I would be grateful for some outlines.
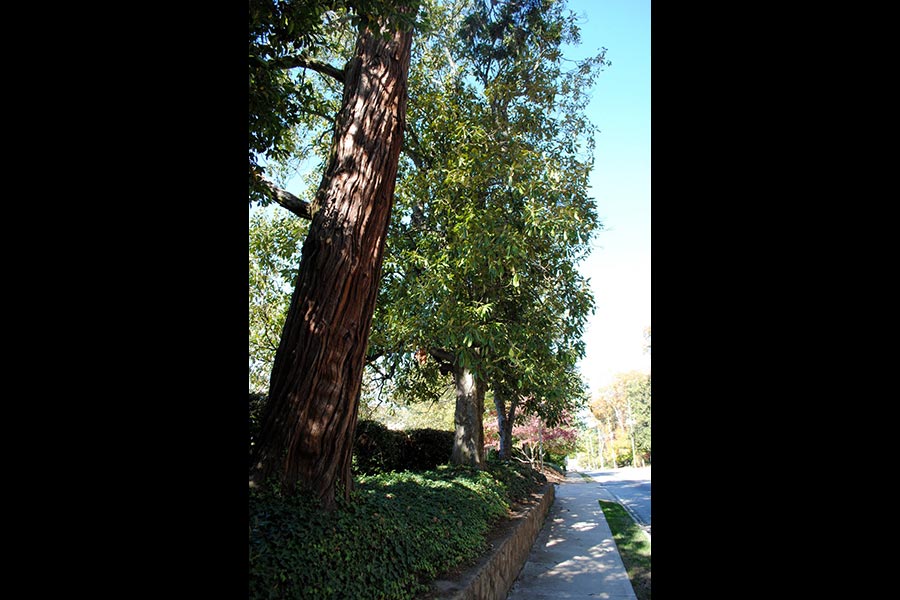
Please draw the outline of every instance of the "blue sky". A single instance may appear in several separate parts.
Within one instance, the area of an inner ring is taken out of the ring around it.
[[[592,393],[611,382],[616,373],[632,370],[650,373],[650,356],[643,352],[643,329],[651,325],[650,286],[651,251],[650,88],[650,0],[568,0],[568,9],[581,16],[581,45],[565,53],[568,58],[580,58],[596,53],[602,46],[607,49],[606,57],[612,64],[598,77],[588,109],[588,117],[600,130],[596,137],[595,160],[590,193],[595,199],[604,230],[596,235],[591,254],[581,266],[581,272],[591,279],[597,311],[590,319],[585,331],[586,356],[580,365]]]

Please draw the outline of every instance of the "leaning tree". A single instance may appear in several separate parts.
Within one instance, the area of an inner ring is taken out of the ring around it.
[[[405,121],[414,2],[318,2],[317,6],[344,5],[351,7],[358,34],[353,55],[342,68],[314,61],[308,51],[322,31],[322,19],[331,18],[329,10],[294,13],[312,4],[303,2],[255,2],[264,8],[251,13],[251,98],[261,97],[260,106],[270,100],[277,118],[263,119],[251,112],[251,133],[260,121],[271,125],[273,146],[282,139],[276,133],[294,125],[290,108],[278,103],[297,79],[278,75],[279,70],[309,70],[340,81],[343,89],[326,167],[312,205],[307,207],[311,222],[301,253],[299,272],[272,368],[268,399],[250,469],[251,485],[261,485],[273,478],[290,494],[299,486],[313,491],[328,509],[334,506],[336,488],[343,483],[345,497],[349,497],[351,454],[365,354],[377,294]],[[251,191],[285,203],[292,198],[263,179],[251,159]],[[261,75],[259,89],[255,89],[253,75],[262,72],[279,83],[270,87]]]

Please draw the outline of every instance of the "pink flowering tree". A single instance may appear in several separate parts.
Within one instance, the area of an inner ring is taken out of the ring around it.
[[[537,415],[522,415],[512,429],[513,456],[523,462],[527,462],[533,467],[543,467],[543,457],[546,452],[555,455],[564,455],[574,450],[576,441],[576,431],[573,420],[567,411],[560,417],[556,426],[550,427]],[[500,446],[500,436],[496,414],[491,410],[491,414],[484,424],[485,438],[485,448],[499,450]]]

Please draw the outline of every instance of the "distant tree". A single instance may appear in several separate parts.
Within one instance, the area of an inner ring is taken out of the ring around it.
[[[577,436],[574,450],[582,462],[589,467],[606,468],[605,432],[601,423],[593,418],[583,414],[575,422]]]
[[[628,392],[631,398],[632,417],[634,421],[634,436],[637,450],[641,463],[650,459],[651,453],[652,426],[651,421],[651,377],[649,373],[645,378],[638,378],[632,382]]]
[[[625,435],[623,412],[618,405],[618,398],[612,394],[610,388],[603,388],[590,405],[591,412],[598,422],[598,452],[610,462],[613,468],[618,468],[618,454],[615,449],[616,441]]]
[[[520,423],[514,426],[512,430],[512,437],[515,453],[518,459],[530,463],[533,467],[543,466],[543,457],[547,454],[558,457],[567,455],[574,450],[576,445],[577,433],[576,425],[570,415],[566,413],[560,417],[556,426],[550,427],[539,417],[533,415],[520,419]],[[499,449],[500,437],[496,417],[492,410],[484,425],[485,431],[486,447],[490,448]]]
[[[617,374],[612,384],[602,389],[591,405],[591,412],[600,422],[604,432],[604,438],[610,442],[607,447],[616,466],[621,462],[623,453],[626,461],[638,467],[642,464],[641,454],[650,454],[651,428],[650,416],[651,386],[651,379],[649,374],[633,371]]]

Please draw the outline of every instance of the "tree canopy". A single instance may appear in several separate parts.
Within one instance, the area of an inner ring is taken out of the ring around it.
[[[604,387],[590,405],[593,416],[600,422],[609,451],[614,453],[612,457],[619,463],[625,461],[636,465],[643,462],[642,457],[651,453],[651,375],[636,371],[618,374],[610,385]],[[632,441],[634,445],[632,452]]]
[[[416,12],[403,10],[409,0],[249,0],[249,202],[265,205],[275,202],[306,220],[311,218],[309,202],[297,198],[278,185],[307,158],[319,159],[312,170],[321,176],[329,150],[329,135],[340,107],[347,62],[351,59],[358,32],[368,28],[378,31],[383,23],[387,28],[412,28],[415,23]]]
[[[394,398],[409,402],[434,400],[446,392],[451,372],[461,382],[464,374],[483,397],[488,386],[510,429],[517,416],[535,415],[551,427],[585,400],[584,385],[574,365],[584,355],[583,328],[594,307],[589,283],[576,269],[589,251],[591,238],[601,228],[594,199],[588,196],[595,129],[584,114],[593,82],[607,64],[604,49],[580,63],[565,59],[563,46],[581,41],[576,19],[561,0],[423,0],[417,19],[417,40],[412,49],[405,131],[375,313],[368,339],[366,380],[374,394],[388,389]],[[262,387],[275,351],[272,342],[288,307],[286,288],[297,272],[291,268],[306,228],[296,217],[307,220],[318,212],[320,200],[312,174],[304,191],[293,195],[283,185],[301,159],[326,164],[332,151],[325,134],[333,128],[356,34],[378,17],[412,20],[385,0],[303,2],[251,1],[250,76],[250,204],[276,203],[293,214],[254,219],[251,223],[251,386]]]
[[[550,421],[583,397],[583,387],[573,366],[585,351],[581,340],[585,319],[594,309],[589,285],[576,266],[587,254],[591,237],[600,227],[594,200],[586,194],[593,157],[593,128],[584,113],[589,88],[605,62],[605,51],[566,70],[560,45],[580,38],[574,16],[563,14],[563,2],[469,3],[466,10],[448,10],[432,19],[456,35],[422,47],[412,70],[406,159],[401,166],[395,219],[392,224],[373,342],[397,357],[421,350],[424,361],[402,361],[404,367],[415,370],[432,358],[470,369],[476,379],[495,388],[495,397],[505,398]],[[406,380],[421,381],[407,374]]]

